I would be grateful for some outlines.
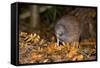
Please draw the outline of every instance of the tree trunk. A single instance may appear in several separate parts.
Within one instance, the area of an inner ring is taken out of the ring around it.
[[[30,9],[31,11],[31,17],[30,22],[31,22],[30,26],[33,28],[36,28],[38,26],[39,22],[39,16],[40,18],[39,13],[39,6],[35,5],[32,5]]]

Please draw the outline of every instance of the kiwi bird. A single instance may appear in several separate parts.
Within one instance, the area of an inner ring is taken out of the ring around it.
[[[59,20],[58,20],[55,26],[55,34],[57,38],[57,42],[59,46],[59,41],[62,42],[66,42],[64,43],[71,42],[78,42],[80,37],[80,23],[77,18],[78,17],[72,16],[68,16],[68,15],[63,17]]]

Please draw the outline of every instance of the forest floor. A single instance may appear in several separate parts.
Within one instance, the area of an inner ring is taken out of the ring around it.
[[[57,45],[56,38],[52,35],[50,38],[50,40],[44,39],[43,36],[42,38],[40,34],[36,33],[35,33],[19,32],[19,61],[18,59],[19,63],[19,64],[23,64],[36,63],[43,63],[58,62],[62,62],[67,61],[65,62],[72,61],[76,61],[91,60],[96,60],[96,39],[92,38],[94,39],[89,38],[91,39],[85,39],[79,42],[65,43],[63,42],[59,45]]]

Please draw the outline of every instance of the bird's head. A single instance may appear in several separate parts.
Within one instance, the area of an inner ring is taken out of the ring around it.
[[[60,25],[58,25],[55,29],[55,33],[57,38],[60,38],[64,33],[64,27]]]
[[[60,41],[61,43],[60,38],[63,36],[64,32],[64,27],[61,25],[57,25],[59,26],[56,26],[55,30],[55,34],[57,39],[58,46]]]

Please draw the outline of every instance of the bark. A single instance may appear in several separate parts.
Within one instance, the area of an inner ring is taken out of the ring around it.
[[[30,18],[31,26],[32,28],[36,28],[38,26],[39,22],[39,16],[40,18],[39,13],[39,7],[36,5],[32,5],[30,11],[31,9],[31,20]]]

